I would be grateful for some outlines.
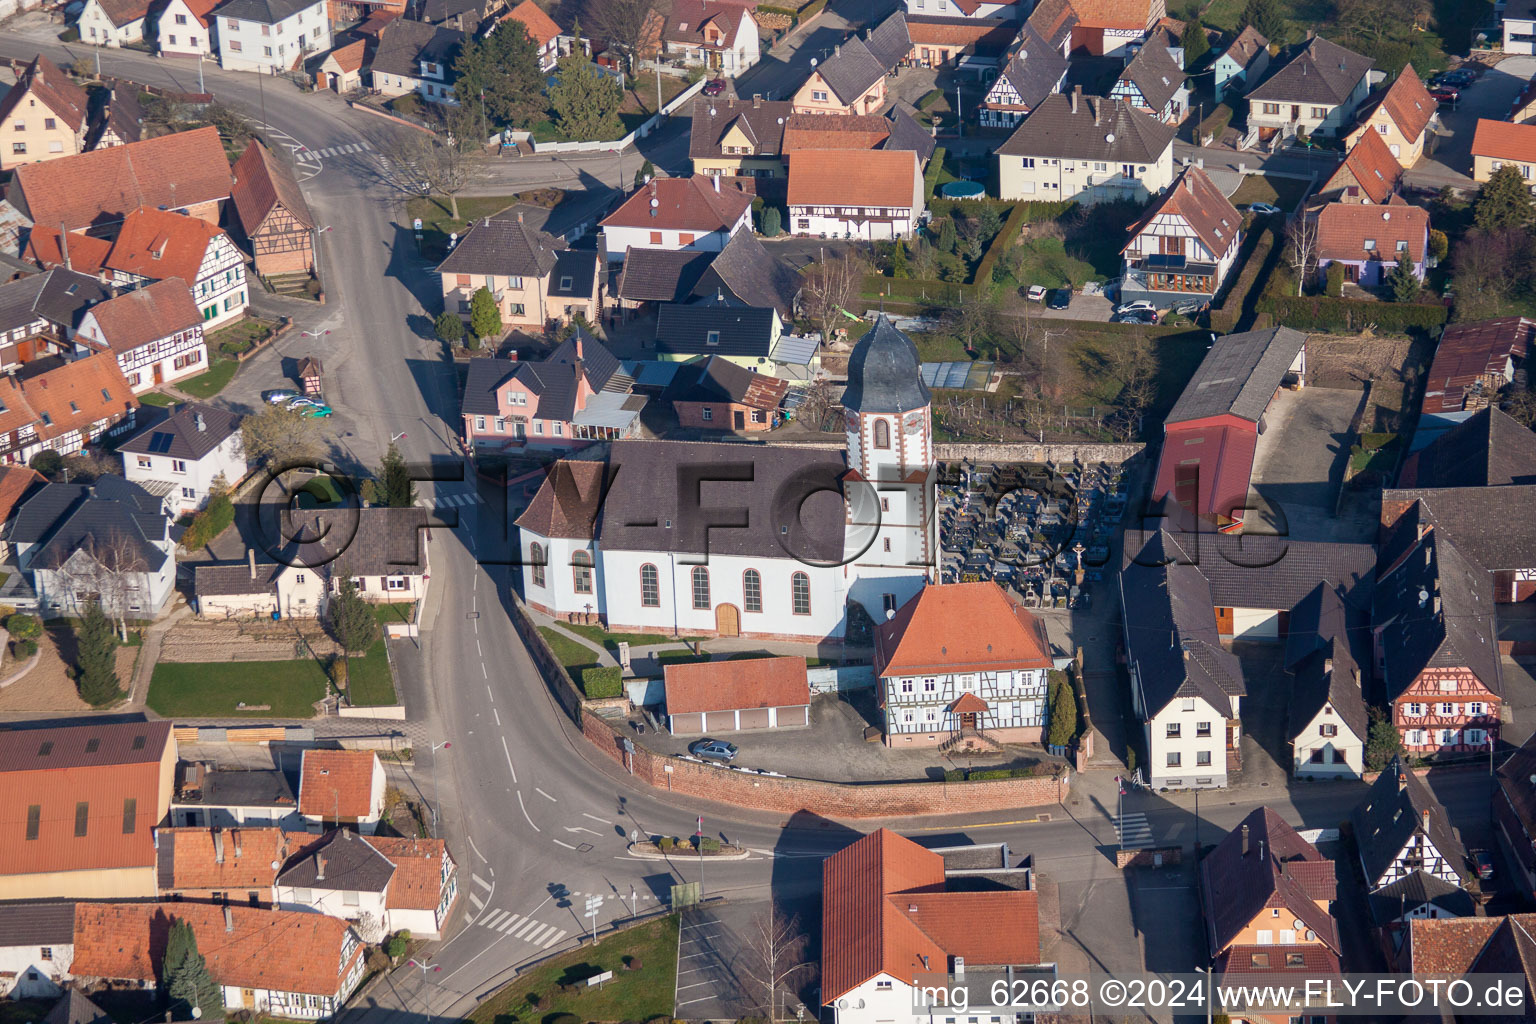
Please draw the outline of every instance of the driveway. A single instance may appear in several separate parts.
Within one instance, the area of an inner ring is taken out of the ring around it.
[[[1432,156],[1423,159],[1405,176],[1408,182],[1419,186],[1437,188],[1447,184],[1469,185],[1472,168],[1470,149],[1477,121],[1482,118],[1501,120],[1506,117],[1516,96],[1536,72],[1536,56],[1513,56],[1505,58],[1479,78],[1475,84],[1462,92],[1455,106],[1441,105],[1439,112],[1441,127]]]
[[[1051,319],[1108,322],[1113,314],[1114,308],[1112,302],[1102,294],[1089,295],[1080,292],[1073,294],[1069,308],[1060,310],[1044,308],[1040,311],[1039,318],[1043,320]]]
[[[1375,535],[1374,523],[1335,518],[1335,507],[1352,443],[1351,424],[1362,397],[1362,392],[1310,387],[1297,391],[1279,390],[1265,413],[1266,430],[1258,437],[1249,502],[1257,510],[1251,514],[1262,527],[1254,532],[1273,533],[1299,540],[1368,541]]]

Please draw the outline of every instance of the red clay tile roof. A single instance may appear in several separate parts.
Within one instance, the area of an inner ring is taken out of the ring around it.
[[[1458,974],[1470,972],[1496,938],[1496,933],[1507,927],[1524,933],[1526,939],[1536,934],[1536,914],[1516,914],[1504,916],[1453,918],[1415,919],[1409,922],[1409,969],[1415,973],[1447,973]]]
[[[1031,612],[1016,603],[994,582],[928,585],[876,629],[875,669],[878,676],[1023,668],[1050,668],[1052,663],[1043,625]]]
[[[200,324],[203,318],[191,296],[187,282],[180,277],[169,277],[91,307],[86,315],[95,320],[103,337],[114,352],[127,352]]]
[[[352,964],[364,953],[358,942],[346,962],[340,957],[349,927],[346,921],[328,915],[232,905],[226,909],[234,929],[227,930],[225,907],[188,902],[144,903],[79,903],[75,910],[75,954],[71,971],[78,977],[157,981],[171,925],[177,919],[191,924],[212,978],[225,986],[331,996],[337,995]]]
[[[800,150],[788,154],[788,204],[792,206],[861,206],[865,207],[914,208],[921,204],[921,185],[917,178],[917,155],[909,150],[874,150],[851,160],[845,150]]]
[[[442,860],[447,855],[444,840],[372,836],[363,839],[396,866],[390,883],[387,898],[387,909],[435,910],[441,901],[442,889]]]
[[[170,739],[170,722],[88,725],[0,732],[0,837],[0,875],[152,867],[155,863],[153,831],[161,815],[160,760]],[[25,840],[36,807],[36,840]],[[77,836],[83,815],[84,834]]]
[[[13,205],[23,205],[35,223],[73,228],[120,221],[129,211],[142,206],[180,208],[228,198],[231,191],[230,170],[217,129],[210,126],[17,168],[8,195]]]
[[[873,150],[889,137],[889,124],[882,115],[853,115],[831,116],[799,113],[790,115],[785,122],[782,147],[784,154],[800,149],[845,150]]]
[[[92,276],[102,273],[112,247],[110,241],[70,230],[67,234],[68,268]],[[39,224],[33,227],[23,256],[46,269],[66,264],[58,229]]]
[[[983,713],[989,710],[989,705],[983,700],[970,692],[966,692],[950,704],[946,710],[957,713]]]
[[[1379,134],[1374,131],[1366,131],[1351,148],[1345,159],[1321,190],[1326,193],[1357,184],[1373,204],[1384,204],[1395,190],[1403,169]]]
[[[209,26],[208,14],[223,0],[182,0],[199,25],[205,28]]]
[[[383,771],[376,756],[372,751],[308,749],[303,753],[298,810],[303,815],[325,819],[359,819],[372,817],[372,782],[375,771]]]
[[[1337,974],[1341,969],[1338,955],[1324,945],[1314,943],[1291,945],[1234,945],[1217,958],[1216,973],[1242,974],[1247,973],[1282,974],[1289,972],[1300,972],[1308,975]]]
[[[928,45],[957,47],[969,52],[997,52],[1006,48],[1017,38],[1019,30],[1017,22],[1010,20],[999,21],[995,18],[977,19],[961,19],[938,16],[927,17],[919,15],[906,18],[909,37],[913,46]]]
[[[246,150],[234,164],[231,194],[242,227],[248,235],[257,232],[274,207],[279,205],[306,227],[315,227],[312,215],[290,170],[257,140],[252,139]]]
[[[1172,185],[1142,216],[1128,231],[1132,240],[1160,214],[1168,214],[1180,217],[1194,230],[1205,246],[1219,258],[1238,234],[1241,218],[1236,209],[1202,169],[1192,166],[1184,169]]]
[[[685,178],[656,178],[633,194],[616,210],[601,222],[603,226],[692,230],[702,233],[717,230],[729,230],[751,205],[753,197],[736,188],[721,184],[718,193],[708,176],[696,175]],[[658,205],[651,206],[653,198]]]
[[[329,56],[329,60],[334,63],[339,70],[346,73],[360,70],[365,59],[367,45],[365,40],[359,39],[351,43],[334,49]],[[236,163],[236,176],[238,181],[240,160]],[[253,138],[252,145],[260,145]]]
[[[515,523],[518,527],[547,538],[590,539],[594,536],[596,519],[600,510],[605,487],[605,465],[599,462],[560,460],[550,467],[542,484],[527,508]]]
[[[84,90],[79,86],[46,57],[39,54],[24,70],[0,102],[0,120],[8,119],[29,91],[50,112],[67,123],[77,133],[86,120],[88,109],[88,98]]]
[[[949,957],[958,955],[982,964],[1032,964],[1039,960],[1037,911],[1034,892],[945,892],[944,858],[886,829],[879,829],[829,857],[823,864],[822,999],[827,1004],[882,973],[909,983],[916,974],[949,971]],[[979,922],[995,920],[1003,927],[978,927]]]
[[[804,657],[784,656],[779,657],[667,665],[665,671],[666,706],[669,714],[677,714],[744,709],[809,705],[810,697]]]
[[[0,436],[27,424],[34,425],[39,439],[47,440],[78,430],[88,430],[92,424],[104,419],[115,421],[139,406],[114,354],[110,352],[98,352],[25,380],[9,376],[0,377],[0,400],[6,408],[0,415]],[[42,421],[45,413],[51,423]]]
[[[0,524],[8,520],[23,496],[35,484],[43,483],[45,479],[37,472],[25,467],[17,466],[2,466],[0,470]]]
[[[1311,930],[1317,939],[1336,952],[1340,949],[1338,932],[1327,907],[1336,894],[1335,866],[1306,841],[1270,807],[1255,810],[1201,862],[1200,875],[1211,956],[1220,955],[1243,930],[1253,925],[1256,918],[1269,919],[1271,909],[1280,909],[1278,929]]]
[[[716,23],[727,42],[735,37],[744,11],[749,15],[756,2],[742,2],[738,0],[674,0],[662,35],[667,41],[704,45],[704,30],[712,21]]]
[[[189,282],[196,282],[207,251],[223,233],[217,226],[188,215],[140,206],[125,218],[105,265],[110,269],[140,276],[155,281],[173,277]]]
[[[1071,6],[1081,26],[1092,28],[1115,28],[1145,30],[1153,20],[1153,0],[1072,0]]]
[[[1417,264],[1424,260],[1429,224],[1428,212],[1394,197],[1392,202],[1381,206],[1339,203],[1329,203],[1318,213],[1317,254],[1319,259],[1358,261],[1376,258],[1388,263],[1395,263],[1399,256],[1399,242],[1406,242],[1409,261]],[[1370,250],[1364,246],[1366,239],[1375,243]]]
[[[1475,156],[1483,156],[1498,160],[1505,160],[1527,163],[1536,163],[1536,125],[1526,124],[1514,124],[1485,118],[1478,120],[1470,152]]]
[[[515,20],[523,24],[532,40],[541,47],[560,35],[559,25],[541,8],[532,0],[524,0],[505,16],[504,20]]]
[[[291,837],[278,828],[234,828],[219,830],[205,828],[178,827],[158,829],[159,868],[161,893],[179,890],[265,890],[261,897],[269,899],[281,865],[297,845],[312,837],[307,833],[298,833]]]
[[[1437,109],[1436,101],[1431,97],[1411,64],[1407,64],[1382,98],[1380,106],[1391,117],[1404,137],[1410,140],[1416,139],[1422,133]]]

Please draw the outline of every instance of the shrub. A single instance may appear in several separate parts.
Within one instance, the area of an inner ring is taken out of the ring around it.
[[[29,464],[30,468],[44,476],[51,479],[59,474],[63,467],[63,458],[58,452],[51,450],[43,450],[34,455]]]
[[[29,658],[37,654],[38,650],[38,643],[34,640],[21,641],[21,649],[24,655]]]
[[[20,642],[31,641],[35,640],[41,636],[42,630],[41,622],[34,616],[22,613],[15,613],[5,619],[5,628],[13,639]]]
[[[582,1024],[581,1020],[577,1015],[569,1013],[557,1013],[546,1019],[545,1024]]]
[[[623,691],[622,670],[617,666],[603,666],[584,669],[581,674],[581,685],[588,699],[610,698],[620,696]]]
[[[773,238],[780,234],[782,229],[782,215],[775,205],[764,210],[762,218],[762,234],[766,237]]]
[[[436,318],[434,325],[436,336],[441,340],[450,344],[456,344],[463,340],[465,333],[464,323],[458,315],[446,310]]]
[[[1326,271],[1326,296],[1333,298],[1341,298],[1344,279],[1344,269],[1341,263],[1334,262],[1329,264]]]
[[[226,493],[219,493],[211,497],[207,505],[195,514],[191,523],[183,535],[181,545],[184,550],[195,551],[205,546],[219,535],[233,523],[235,511],[232,501]]]
[[[711,837],[702,837],[700,841],[700,850],[704,853],[718,853],[721,849],[722,844],[717,838]]]
[[[935,148],[924,176],[925,186],[925,195],[927,200],[932,201],[937,185],[937,179],[942,170],[944,160],[946,156],[946,151],[945,147],[940,146]]]
[[[674,837],[668,836],[663,836],[657,842],[657,847],[663,851],[671,851],[676,847],[677,841]]]
[[[1328,296],[1286,297],[1265,298],[1259,305],[1259,309],[1273,315],[1275,321],[1302,331],[1337,332],[1354,332],[1371,323],[1380,333],[1404,333],[1415,330],[1430,331],[1446,323],[1449,311],[1442,303],[1396,303],[1369,302]],[[1330,290],[1332,270],[1339,265],[1334,263],[1330,267]]]

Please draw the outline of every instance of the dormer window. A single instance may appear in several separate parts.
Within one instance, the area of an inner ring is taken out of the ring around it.
[[[720,332],[716,330],[707,331],[706,340],[706,344],[712,346],[718,346],[720,343]]]
[[[1368,238],[1363,241],[1363,248],[1368,251],[1374,251],[1376,248],[1376,240]]]
[[[573,286],[573,276],[562,276],[560,279],[560,284],[559,286],[561,290],[570,290]]]

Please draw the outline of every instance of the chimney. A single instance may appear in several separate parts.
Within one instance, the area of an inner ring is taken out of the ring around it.
[[[68,247],[66,226],[61,221],[60,228],[60,244],[61,252],[65,267],[72,270],[72,265]]]
[[[711,175],[713,183],[714,190],[718,195],[721,189],[720,184],[720,175]]]
[[[316,881],[323,881],[325,877],[325,857],[321,854],[317,853],[315,857],[316,865]]]
[[[1430,812],[1427,808],[1422,811],[1422,825],[1424,833],[1427,835],[1430,830]]]
[[[1332,657],[1326,657],[1324,663],[1325,673],[1330,675],[1333,671],[1333,661]]]
[[[194,420],[195,426],[198,432],[206,432],[206,425],[204,417],[199,411],[194,414]]]
[[[755,109],[761,107],[762,99],[762,93],[753,93],[753,105]]]
[[[1071,110],[1074,115],[1078,114],[1079,106],[1079,100],[1082,94],[1082,89],[1081,85],[1076,85],[1071,95]]]
[[[1405,791],[1407,787],[1407,769],[1400,765],[1398,769],[1398,787],[1400,792]]]
[[[520,225],[524,223],[524,215],[522,211],[517,211],[517,221]],[[488,224],[488,217],[487,222]]]
[[[836,44],[834,48],[834,57],[840,57],[841,51],[840,44]]]
[[[223,908],[226,934],[234,932],[234,925],[231,907],[226,903]]]
[[[241,857],[241,834],[238,828],[230,831],[234,847],[234,853],[237,860]]]
[[[256,561],[254,548],[248,548],[248,559],[250,579],[254,581],[257,577]]]
[[[215,829],[213,832],[213,839],[215,855],[215,863],[222,865],[224,862],[224,844],[222,831]]]
[[[1441,597],[1438,593],[1433,596],[1433,613],[1438,616],[1441,612]]]
[[[1241,855],[1245,857],[1249,854],[1249,841],[1250,827],[1245,824],[1241,826]]]

